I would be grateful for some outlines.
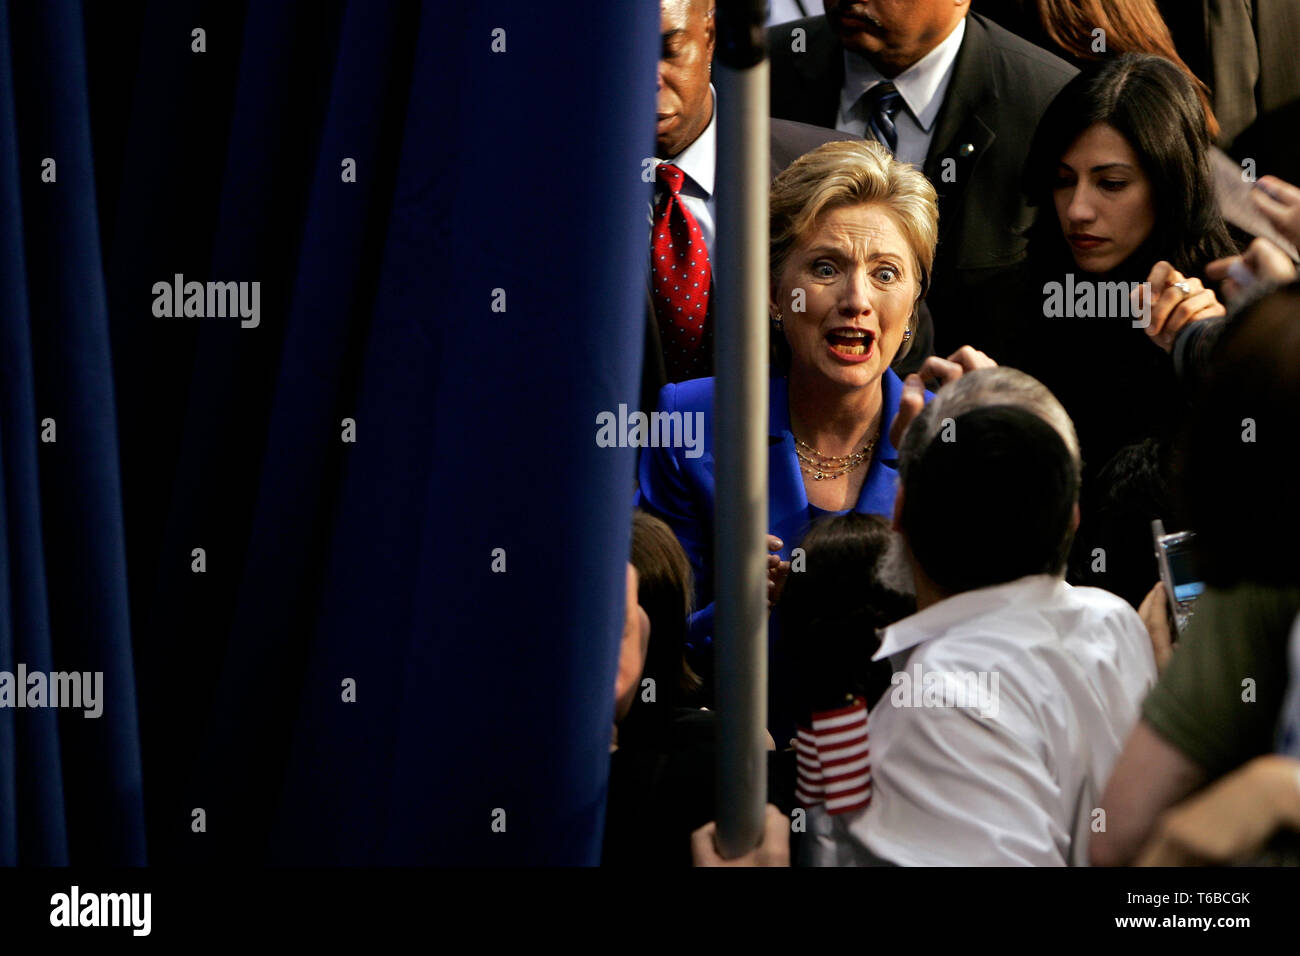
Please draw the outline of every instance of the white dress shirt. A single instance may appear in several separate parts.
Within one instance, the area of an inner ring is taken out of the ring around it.
[[[818,865],[863,865],[885,861],[901,865],[1087,865],[1087,848],[1103,787],[1139,714],[1140,703],[1156,678],[1154,656],[1146,629],[1135,611],[1121,598],[1097,588],[1076,588],[1051,575],[1034,575],[1006,584],[955,595],[887,628],[876,658],[892,657],[895,682],[868,715],[873,795],[867,809],[831,817],[817,804],[809,812],[808,862]],[[983,671],[992,700],[930,699],[910,689],[918,676],[950,683]]]
[[[922,167],[927,156],[937,117],[952,76],[953,66],[965,32],[966,23],[964,17],[945,40],[914,64],[892,79],[905,105],[894,117],[898,138],[895,158]],[[844,50],[845,77],[836,129],[869,139],[873,138],[867,126],[866,106],[861,100],[868,90],[887,79],[861,54]]]
[[[715,234],[716,206],[714,191],[716,167],[716,146],[717,128],[716,93],[710,83],[711,115],[708,125],[699,136],[676,156],[666,160],[656,157],[656,165],[670,161],[686,174],[680,193],[683,204],[696,219],[711,256]],[[649,213],[650,226],[654,225],[654,204]],[[661,187],[657,186],[654,201],[659,201]]]

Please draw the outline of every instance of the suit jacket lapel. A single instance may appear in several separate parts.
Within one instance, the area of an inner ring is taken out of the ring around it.
[[[960,207],[961,197],[980,159],[996,138],[994,131],[980,116],[982,110],[997,100],[998,95],[986,30],[977,15],[968,14],[965,34],[957,56],[943,105],[937,118],[924,171],[939,193],[941,238],[948,232],[955,218],[951,211]]]
[[[898,411],[902,393],[902,380],[891,370],[887,370],[882,377],[882,418],[877,446],[857,502],[852,510],[859,513],[880,515],[889,518],[893,515],[898,482],[897,465],[898,453],[890,439],[890,431]]]

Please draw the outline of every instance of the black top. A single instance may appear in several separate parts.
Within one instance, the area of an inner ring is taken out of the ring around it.
[[[994,293],[1014,311],[1013,333],[1001,344],[996,360],[1027,372],[1049,388],[1069,413],[1078,434],[1084,465],[1084,506],[1089,498],[1088,489],[1098,472],[1121,448],[1148,438],[1167,439],[1174,434],[1187,408],[1186,391],[1176,375],[1171,357],[1127,317],[1080,316],[1047,316],[1045,284],[1060,282],[1063,304],[1067,304],[1070,287],[1065,276],[1026,265],[1007,276],[1005,292]],[[1145,276],[1123,267],[1103,277],[1074,272],[1075,306],[1079,304],[1078,291],[1086,280],[1096,289],[1103,283],[1144,281]]]
[[[614,867],[674,867],[691,865],[690,834],[716,817],[714,785],[717,714],[712,711],[684,708],[677,710],[667,740],[658,747],[619,748],[612,755],[602,865]],[[793,796],[795,768],[793,751],[779,751],[768,754],[768,800],[788,814],[795,805]]]

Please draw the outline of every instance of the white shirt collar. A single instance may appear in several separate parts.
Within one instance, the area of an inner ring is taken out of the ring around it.
[[[1040,605],[1069,586],[1059,576],[1040,574],[1023,577],[1011,582],[965,592],[949,597],[890,626],[882,634],[880,646],[872,660],[879,660],[910,649],[927,641],[940,637],[959,624],[1004,607]]]
[[[963,17],[947,38],[914,64],[892,79],[910,113],[924,132],[929,133],[939,112],[966,29],[966,21]],[[857,103],[863,93],[886,79],[863,55],[845,50],[845,81],[842,108],[846,110]]]
[[[689,145],[676,156],[665,161],[673,163],[703,191],[706,198],[712,196],[714,190],[716,167],[716,143],[717,101],[716,92],[710,83],[711,109],[711,117],[705,130]]]

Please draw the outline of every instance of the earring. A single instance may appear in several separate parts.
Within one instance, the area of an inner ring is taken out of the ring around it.
[[[912,330],[909,326],[905,328],[904,336],[903,337],[904,341],[910,340],[912,334]]]
[[[783,316],[781,310],[778,309],[776,313],[772,318],[775,327],[778,331],[783,330]]]

